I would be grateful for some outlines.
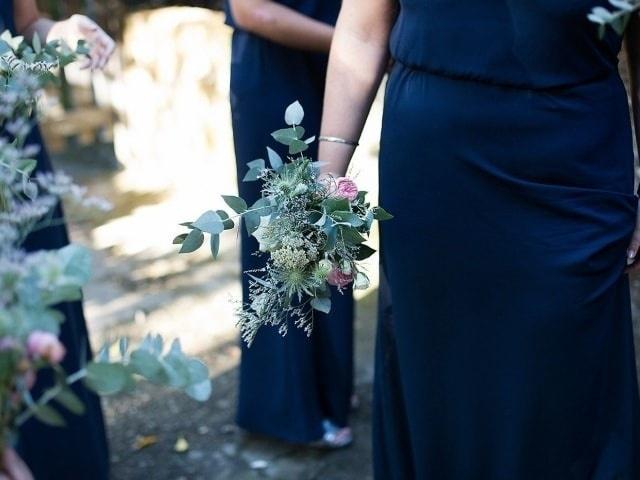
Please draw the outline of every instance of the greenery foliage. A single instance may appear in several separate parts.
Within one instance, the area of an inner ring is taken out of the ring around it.
[[[244,272],[250,277],[250,301],[239,309],[239,326],[243,337],[250,345],[261,325],[275,325],[283,335],[291,322],[311,334],[315,311],[329,313],[331,306],[331,285],[340,291],[352,284],[356,288],[368,288],[369,280],[360,262],[373,254],[374,250],[365,244],[374,221],[393,218],[383,208],[371,206],[364,191],[358,191],[354,182],[347,178],[318,178],[320,165],[304,155],[315,138],[305,138],[305,130],[301,125],[304,115],[301,105],[296,101],[285,110],[285,121],[288,126],[272,133],[274,140],[287,147],[288,157],[286,162],[272,148],[267,148],[267,160],[259,159],[249,162],[244,181],[262,181],[262,197],[252,205],[237,196],[222,196],[232,212],[209,210],[196,220],[182,224],[190,230],[176,237],[173,243],[181,245],[180,253],[194,252],[204,244],[205,234],[209,235],[211,252],[214,258],[218,256],[221,232],[234,228],[234,218],[243,218],[247,233],[259,241],[259,251],[255,255],[268,254],[266,267],[257,271]]]
[[[589,20],[599,25],[599,33],[602,38],[605,35],[607,26],[610,26],[619,36],[623,34],[633,13],[640,9],[640,0],[609,0],[610,8],[600,7],[602,6],[594,7],[588,15]]]
[[[28,135],[33,126],[38,93],[43,86],[55,80],[54,71],[71,62],[87,51],[81,43],[74,51],[58,41],[43,45],[37,37],[29,44],[4,32],[0,38],[0,453],[14,436],[19,426],[32,417],[53,426],[64,426],[64,420],[58,409],[63,408],[75,414],[82,414],[85,408],[70,386],[81,381],[100,394],[109,395],[131,390],[138,378],[179,389],[197,400],[205,400],[210,396],[211,388],[207,367],[198,360],[185,355],[177,340],[165,351],[161,336],[148,336],[134,349],[125,338],[117,342],[117,355],[112,354],[112,345],[105,346],[95,360],[85,362],[79,371],[67,375],[60,365],[65,353],[64,347],[57,338],[64,317],[54,306],[61,302],[81,299],[81,289],[90,277],[91,263],[90,252],[73,244],[57,250],[28,253],[21,247],[28,234],[59,221],[51,216],[61,197],[76,201],[86,208],[108,208],[104,201],[88,197],[85,189],[76,185],[64,174],[35,174],[37,147],[27,144]],[[38,398],[33,398],[31,390],[38,371],[45,368],[53,369],[55,383]]]

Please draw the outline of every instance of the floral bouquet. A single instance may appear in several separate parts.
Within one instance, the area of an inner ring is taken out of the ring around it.
[[[234,227],[233,218],[243,217],[248,234],[258,239],[260,252],[268,253],[266,267],[257,271],[244,272],[250,277],[250,301],[239,309],[239,325],[243,339],[250,345],[261,325],[277,326],[281,334],[287,333],[289,316],[294,319],[294,324],[310,334],[313,326],[314,311],[328,313],[331,308],[331,285],[340,291],[351,285],[357,290],[369,287],[369,280],[360,263],[376,251],[365,244],[374,220],[386,220],[393,217],[382,208],[371,206],[364,191],[360,191],[354,181],[345,177],[319,179],[319,165],[303,154],[315,138],[304,139],[305,131],[301,124],[304,114],[301,104],[295,102],[285,111],[285,121],[290,126],[272,133],[272,137],[278,142],[288,147],[289,161],[285,162],[274,150],[267,148],[269,168],[263,158],[248,163],[249,170],[243,181],[263,181],[261,198],[249,207],[244,199],[233,196],[222,196],[235,215],[230,215],[223,210],[205,212],[196,221],[183,224],[191,231],[175,238],[174,243],[181,245],[181,253],[194,252],[204,243],[204,233],[209,234],[213,258],[218,256],[220,233]]]
[[[33,158],[38,149],[24,143],[33,125],[33,115],[39,90],[54,77],[51,71],[71,62],[84,51],[82,44],[74,51],[57,42],[41,45],[36,37],[31,46],[5,32],[0,38],[0,478],[3,470],[2,457],[14,441],[18,427],[32,417],[52,426],[63,426],[65,422],[58,408],[82,415],[84,406],[71,387],[80,380],[99,394],[113,394],[130,390],[138,377],[182,390],[195,399],[204,400],[210,396],[211,388],[207,367],[198,360],[185,356],[177,339],[167,351],[160,336],[148,336],[136,348],[131,348],[127,339],[105,346],[94,361],[83,362],[79,371],[68,374],[61,367],[66,351],[57,337],[64,317],[54,306],[61,302],[81,299],[81,288],[90,277],[90,253],[79,246],[70,245],[58,250],[28,253],[21,247],[28,234],[58,221],[52,218],[54,208],[62,198],[74,201],[86,208],[108,208],[104,201],[88,197],[85,189],[76,185],[64,174],[33,174],[37,164]],[[39,370],[52,368],[54,382],[36,399],[31,390]]]

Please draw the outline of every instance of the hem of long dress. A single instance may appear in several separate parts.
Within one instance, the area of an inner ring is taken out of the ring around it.
[[[306,445],[321,440],[322,436],[320,425],[317,430],[320,432],[317,436],[307,436],[283,434],[282,432],[278,432],[268,428],[260,428],[255,426],[251,426],[240,420],[236,419],[236,425],[246,433],[253,435],[274,439],[294,445]]]

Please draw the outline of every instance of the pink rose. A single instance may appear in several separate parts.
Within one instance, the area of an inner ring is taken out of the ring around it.
[[[358,194],[358,190],[357,186],[354,181],[346,177],[340,177],[336,179],[336,192],[334,196],[346,199],[350,201],[354,201]]]
[[[353,276],[350,274],[346,274],[342,272],[339,268],[334,266],[332,270],[328,273],[327,281],[330,285],[335,286],[339,288],[343,288],[350,284],[353,280]]]
[[[33,331],[29,336],[27,340],[27,350],[30,356],[34,358],[40,358],[46,360],[51,363],[56,364],[60,363],[66,354],[66,350],[59,340],[57,336],[51,333],[42,331]]]

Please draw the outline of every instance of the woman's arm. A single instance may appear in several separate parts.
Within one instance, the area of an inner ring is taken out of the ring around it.
[[[392,0],[344,0],[342,8],[337,24],[330,56],[326,85],[321,133],[325,136],[332,136],[355,142],[359,139],[372,103],[388,63],[388,42],[390,31],[396,15],[396,2]],[[353,154],[354,147],[340,143],[320,142],[319,159],[323,162],[322,173],[340,176],[344,175]]]
[[[630,91],[636,144],[640,153],[640,48],[640,16],[634,14],[631,19],[626,32],[625,38],[630,79]],[[630,265],[629,272],[635,272],[640,271],[640,263],[637,258],[640,247],[640,209],[639,207],[636,227],[632,239],[627,251],[627,263]]]
[[[30,41],[37,34],[40,39],[47,41],[58,39],[63,40],[72,47],[80,40],[87,41],[89,48],[89,60],[84,66],[94,69],[104,67],[115,50],[115,42],[92,20],[82,15],[74,15],[66,20],[56,22],[42,17],[37,7],[35,0],[0,0],[1,1],[14,1],[14,21],[17,32]]]
[[[231,13],[238,27],[279,44],[295,49],[322,52],[328,52],[330,48],[334,27],[304,15],[290,8],[270,0],[230,0]]]

